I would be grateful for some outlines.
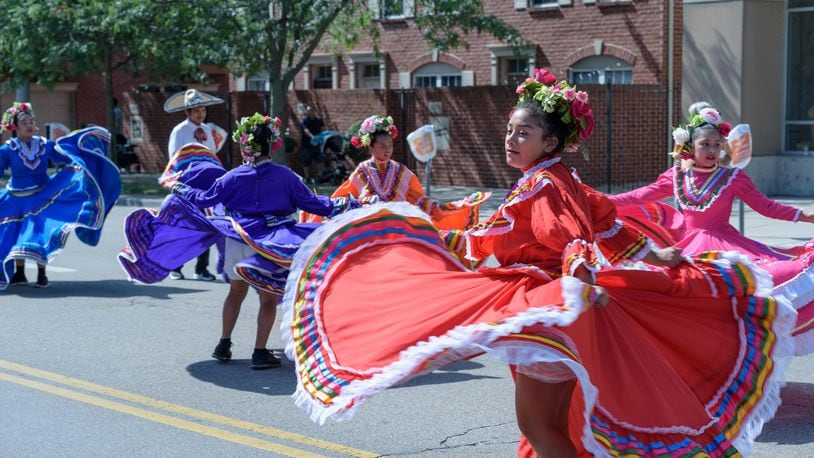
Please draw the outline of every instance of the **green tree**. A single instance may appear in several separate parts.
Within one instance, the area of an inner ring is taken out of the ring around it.
[[[41,83],[47,86],[67,77],[80,77],[92,74],[101,75],[104,83],[108,130],[114,131],[113,96],[113,76],[116,71],[137,75],[145,75],[154,80],[189,80],[203,77],[198,70],[201,63],[218,63],[215,58],[228,54],[219,49],[223,42],[208,32],[209,25],[217,22],[221,6],[221,1],[209,0],[184,1],[176,0],[153,1],[135,0],[40,0],[36,2],[16,2],[1,0],[5,7],[5,31],[0,36],[0,70],[7,84],[16,85],[27,82]],[[115,148],[111,155],[115,161]]]
[[[375,20],[381,11],[391,7],[392,0],[228,0],[225,4],[238,31],[234,36],[238,47],[234,54],[233,68],[250,75],[267,73],[270,90],[270,112],[285,121],[286,92],[290,84],[307,63],[316,49],[339,53],[350,49],[364,37],[372,37],[375,43],[378,36],[378,25]],[[414,5],[415,11],[414,24],[421,32],[429,47],[445,50],[465,46],[465,36],[470,33],[488,33],[512,45],[519,46],[523,44],[519,32],[492,15],[485,14],[481,0],[412,0],[398,5]]]

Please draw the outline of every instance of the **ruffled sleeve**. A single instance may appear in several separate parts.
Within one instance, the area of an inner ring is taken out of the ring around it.
[[[539,192],[531,207],[531,222],[533,235],[539,243],[562,253],[562,275],[573,276],[579,266],[584,265],[590,272],[594,273],[598,270],[599,260],[593,242],[593,232],[591,228],[592,221],[587,221],[566,205],[562,197],[554,186],[545,186]]]
[[[646,236],[635,228],[626,225],[621,221],[616,219],[616,209],[609,197],[583,183],[582,188],[588,198],[595,231],[595,239],[603,253],[612,265],[623,259],[637,261],[643,258],[651,249],[650,245]]]

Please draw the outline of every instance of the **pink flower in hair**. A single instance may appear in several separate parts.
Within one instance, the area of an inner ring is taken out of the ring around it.
[[[273,151],[277,151],[282,147],[284,143],[282,137],[278,137],[277,139],[271,147],[272,152]]]
[[[708,107],[701,110],[699,114],[705,122],[717,126],[721,123],[721,119],[720,115],[716,109]]]
[[[351,143],[354,148],[358,148],[357,149],[362,147],[362,143],[358,136],[353,136],[351,139]]]
[[[387,130],[393,140],[394,139],[398,136],[398,131],[397,127],[393,124],[388,127]]]
[[[239,143],[242,144],[246,144],[248,141],[248,134],[245,133],[240,136],[240,140]]]
[[[576,94],[576,99],[580,102],[587,104],[588,102],[588,96],[587,92],[583,91],[577,91]]]
[[[541,68],[534,68],[534,76],[535,80],[546,85],[550,85],[556,82],[556,78],[553,74],[546,70]]]
[[[372,133],[376,131],[375,122],[377,116],[372,116],[365,119],[361,125],[359,131],[366,133]]]
[[[516,94],[522,94],[525,90],[525,84],[521,84],[516,87]]]
[[[567,88],[563,90],[563,97],[568,101],[572,101],[576,99],[576,92],[573,87],[567,87]]]

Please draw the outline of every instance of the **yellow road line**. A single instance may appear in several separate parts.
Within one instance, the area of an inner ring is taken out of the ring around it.
[[[103,408],[131,415],[155,422],[195,432],[201,434],[270,452],[292,457],[322,457],[322,455],[251,437],[177,418],[85,394],[0,372],[0,379],[55,395],[82,402]]]
[[[255,423],[237,419],[159,400],[120,390],[14,363],[0,359],[0,367],[65,385],[155,408],[182,415],[270,436],[355,457],[368,458],[378,457],[380,454],[358,449],[303,435]]]

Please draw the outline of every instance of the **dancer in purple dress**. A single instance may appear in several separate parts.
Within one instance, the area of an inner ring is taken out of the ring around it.
[[[244,164],[220,176],[207,187],[203,178],[195,184],[188,179],[201,167],[212,169],[211,161],[193,161],[180,173],[162,178],[162,183],[174,191],[158,212],[138,211],[127,217],[125,231],[130,247],[120,254],[121,263],[131,278],[147,283],[161,281],[171,270],[195,257],[209,246],[225,238],[223,274],[231,285],[223,306],[222,337],[211,356],[225,362],[231,359],[231,334],[250,284],[260,293],[260,307],[252,368],[261,369],[280,366],[280,360],[265,347],[276,316],[276,306],[282,293],[293,255],[304,240],[318,225],[314,224],[297,224],[292,216],[298,209],[325,216],[331,216],[359,205],[355,199],[334,199],[316,195],[289,168],[271,162],[271,153],[282,147],[279,119],[256,113],[239,121],[233,139],[240,144]],[[199,209],[222,206],[221,214],[206,216]]]

